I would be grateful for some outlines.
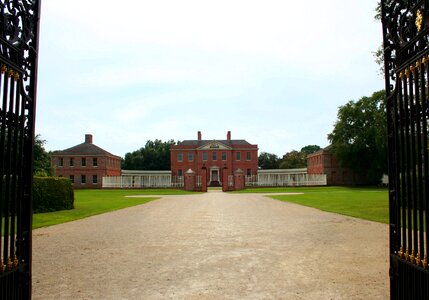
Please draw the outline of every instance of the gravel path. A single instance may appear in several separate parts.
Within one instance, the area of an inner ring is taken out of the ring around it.
[[[139,206],[33,231],[33,299],[388,299],[388,225],[323,212],[314,209],[275,200],[256,194],[229,194],[216,191],[198,195],[170,196]]]

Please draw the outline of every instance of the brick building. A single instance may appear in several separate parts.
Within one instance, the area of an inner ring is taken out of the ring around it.
[[[348,168],[341,167],[337,159],[331,150],[331,146],[327,147],[307,156],[307,174],[326,174],[327,178],[327,185],[352,185],[367,184],[368,182],[366,178],[355,173],[355,172]]]
[[[112,154],[93,144],[93,139],[92,135],[88,134],[85,137],[85,142],[70,148],[60,151],[55,151],[51,157],[51,165],[54,168],[56,176],[70,178],[74,188],[102,188],[102,178],[105,176],[121,176],[121,157]]]
[[[207,182],[209,186],[218,186],[222,184],[224,174],[227,175],[232,175],[239,169],[243,171],[245,175],[256,175],[258,168],[258,146],[250,143],[244,140],[235,140],[231,139],[231,132],[228,130],[226,140],[203,140],[201,132],[198,130],[198,135],[196,140],[185,140],[179,144],[171,147],[170,153],[171,157],[171,166],[172,176],[183,176],[190,169],[194,171],[197,177],[202,175],[204,170],[206,170]],[[223,169],[227,169],[225,174]]]

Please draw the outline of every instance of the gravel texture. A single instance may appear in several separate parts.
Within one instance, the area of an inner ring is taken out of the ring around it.
[[[205,194],[170,196],[141,205],[72,222],[33,231],[33,299],[389,299],[388,254],[388,229],[387,225],[324,212],[314,209],[270,199],[259,194],[231,194],[214,191]]]

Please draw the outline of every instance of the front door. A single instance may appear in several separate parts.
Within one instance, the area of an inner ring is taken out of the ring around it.
[[[211,179],[211,181],[219,181],[219,170],[212,170]]]

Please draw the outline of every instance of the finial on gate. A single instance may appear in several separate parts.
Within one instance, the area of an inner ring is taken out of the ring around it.
[[[401,245],[399,252],[398,251],[398,256],[401,258],[403,258],[404,252],[403,253],[403,248]]]
[[[421,62],[418,60],[416,63],[415,67],[420,71],[421,67]]]
[[[420,9],[418,11],[417,9],[416,15],[415,24],[418,32],[420,32],[423,24],[423,15]]]
[[[5,272],[6,268],[5,264],[3,262],[1,258],[0,261],[0,272]]]
[[[405,71],[405,75],[408,79],[410,75],[410,72],[408,68],[406,68]]]
[[[408,249],[407,249],[404,255],[405,256],[405,260],[407,260],[407,262],[409,258],[409,254]]]

